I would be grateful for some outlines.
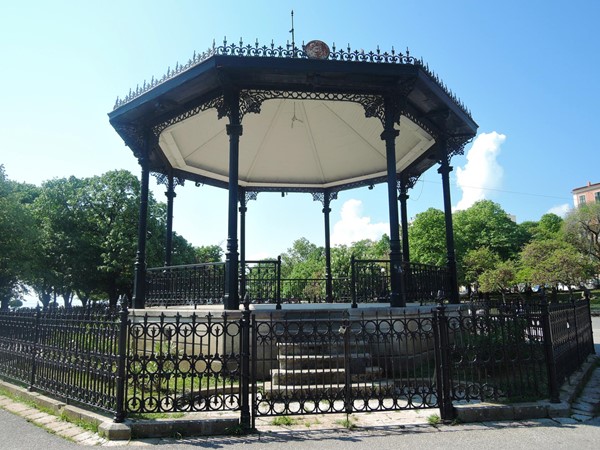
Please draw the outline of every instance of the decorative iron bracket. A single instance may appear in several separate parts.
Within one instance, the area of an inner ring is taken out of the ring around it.
[[[326,203],[330,203],[333,199],[334,200],[338,198],[338,191],[335,191],[331,190],[333,191],[315,192],[312,193],[313,201],[319,201],[324,207]]]

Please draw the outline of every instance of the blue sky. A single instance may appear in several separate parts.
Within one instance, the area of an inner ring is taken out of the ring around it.
[[[96,175],[117,168],[139,173],[138,163],[108,123],[107,114],[113,107],[116,97],[175,66],[227,36],[228,40],[284,45],[290,37],[290,9],[295,11],[296,42],[319,39],[331,44],[366,50],[409,50],[414,56],[422,57],[473,113],[481,136],[461,157],[453,158],[452,189],[453,204],[465,207],[477,197],[496,201],[519,222],[538,219],[548,211],[563,211],[572,204],[571,189],[599,180],[600,153],[592,132],[598,128],[600,54],[598,29],[600,3],[592,0],[551,1],[403,0],[371,2],[275,1],[101,1],[34,1],[2,2],[0,9],[0,49],[3,63],[0,72],[0,161],[11,179],[37,184],[56,177]],[[274,256],[288,249],[294,240],[303,236],[320,245],[323,241],[321,205],[307,195],[291,194],[284,198],[273,194],[261,194],[249,206],[247,218],[248,256],[252,258]],[[178,189],[175,204],[175,230],[196,245],[221,244],[226,238],[226,192],[213,188],[188,185]],[[332,206],[333,242],[345,243],[364,237],[375,238],[388,227],[386,191],[384,186],[341,193]],[[441,182],[434,168],[423,175],[411,193],[408,208],[411,217],[430,207],[442,208]],[[163,202],[163,186],[153,189]]]

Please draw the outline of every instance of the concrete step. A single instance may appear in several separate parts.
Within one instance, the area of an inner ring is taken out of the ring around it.
[[[331,355],[344,354],[344,344],[343,340],[336,342],[303,341],[293,342],[278,342],[277,345],[279,355],[290,355],[294,356],[305,355],[315,355],[326,356]],[[361,342],[351,342],[349,344],[349,351],[353,353],[360,353],[364,352],[365,344]]]
[[[342,368],[333,367],[335,368],[311,369],[271,369],[271,382],[276,385],[286,385],[291,386],[321,384],[326,385],[346,383],[346,370]],[[356,372],[351,372],[350,378],[352,382],[357,382],[372,381],[382,376],[383,372],[383,368],[367,366],[362,368]]]
[[[293,386],[281,385],[270,382],[265,382],[261,389],[264,397],[268,399],[293,399],[297,400],[306,399],[306,400],[326,397],[329,399],[343,399],[345,392],[345,384],[322,383],[306,384]],[[397,390],[396,383],[392,380],[379,380],[375,382],[354,382],[349,385],[353,396],[365,396],[384,395],[392,397]]]
[[[279,368],[284,370],[297,369],[324,369],[339,368],[344,366],[345,354],[343,352],[335,354],[284,354],[278,356]],[[368,353],[350,353],[349,358],[351,371],[355,372],[359,371],[361,367],[365,367],[371,365],[372,356]]]

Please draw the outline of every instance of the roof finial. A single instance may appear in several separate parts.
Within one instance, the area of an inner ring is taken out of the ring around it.
[[[291,10],[291,28],[289,32],[291,33],[291,37],[292,41],[291,43],[292,47],[292,54],[294,58],[296,56],[295,39],[294,20],[294,12],[295,11]]]

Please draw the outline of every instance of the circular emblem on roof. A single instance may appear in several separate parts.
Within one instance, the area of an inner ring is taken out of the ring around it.
[[[308,58],[313,59],[328,59],[330,52],[330,50],[327,44],[322,41],[318,40],[313,40],[309,42],[304,46],[304,51]]]

